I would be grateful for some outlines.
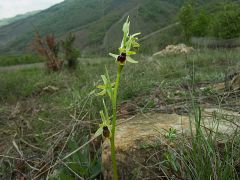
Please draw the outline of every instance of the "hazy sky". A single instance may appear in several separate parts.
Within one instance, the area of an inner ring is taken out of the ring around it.
[[[55,4],[64,1],[62,0],[0,0],[0,19],[5,18],[12,17],[16,15],[25,13],[30,11],[39,10],[45,9]]]

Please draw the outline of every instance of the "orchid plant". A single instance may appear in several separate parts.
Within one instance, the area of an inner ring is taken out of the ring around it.
[[[126,62],[133,63],[139,63],[130,56],[137,54],[134,50],[139,48],[140,47],[139,43],[137,43],[138,38],[136,37],[141,34],[140,33],[136,33],[132,35],[129,34],[130,25],[129,16],[123,26],[123,36],[122,40],[121,45],[118,49],[120,54],[116,55],[118,54],[109,53],[109,55],[113,57],[118,65],[117,77],[115,82],[113,83],[112,83],[107,70],[107,67],[105,75],[101,75],[101,77],[103,81],[103,85],[98,85],[97,88],[101,90],[97,95],[102,96],[106,95],[110,98],[112,107],[112,116],[109,116],[109,114],[104,100],[103,99],[103,104],[104,110],[100,111],[100,115],[103,122],[99,125],[99,129],[96,131],[95,136],[96,137],[101,135],[105,138],[109,138],[111,143],[111,155],[113,166],[113,172],[114,180],[118,180],[117,167],[115,147],[115,135],[116,129],[117,113],[116,115],[117,109],[117,99],[118,91],[120,83],[121,73],[123,69],[126,64]]]

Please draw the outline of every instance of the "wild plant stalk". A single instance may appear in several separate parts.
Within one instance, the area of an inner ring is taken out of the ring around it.
[[[111,156],[113,164],[114,178],[114,179],[118,179],[117,170],[116,152],[115,147],[115,132],[116,128],[117,114],[116,115],[117,107],[117,98],[118,90],[120,82],[121,74],[123,67],[124,66],[119,64],[118,67],[118,71],[115,85],[114,90],[114,94],[112,102],[113,117],[112,124],[112,136],[110,140],[111,140]]]
[[[104,99],[103,102],[104,110],[100,111],[100,113],[102,121],[99,128],[95,134],[95,136],[98,136],[102,134],[105,138],[109,138],[111,143],[111,154],[113,169],[113,174],[114,180],[118,180],[117,165],[116,155],[115,142],[115,137],[117,118],[117,101],[119,85],[120,85],[121,73],[127,61],[131,63],[138,63],[138,62],[134,60],[129,56],[137,54],[136,53],[136,52],[131,49],[138,48],[141,46],[137,43],[138,38],[136,37],[141,33],[132,34],[134,35],[129,35],[130,22],[128,17],[127,19],[123,26],[123,37],[120,48],[118,49],[119,51],[119,55],[109,53],[110,56],[114,57],[118,65],[118,68],[116,80],[113,84],[111,82],[107,69],[106,70],[106,74],[101,76],[103,80],[104,84],[102,85],[96,86],[103,91],[100,92],[96,94],[99,95],[103,95],[107,94],[109,97],[111,101],[112,107],[112,119],[109,115],[105,103]]]

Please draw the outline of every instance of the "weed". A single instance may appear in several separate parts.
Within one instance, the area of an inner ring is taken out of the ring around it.
[[[94,179],[100,175],[101,171],[101,162],[99,158],[99,154],[100,150],[99,149],[97,153],[95,153],[94,157],[90,158],[89,146],[90,145],[86,146],[79,152],[66,159],[61,168],[59,168],[52,174],[50,178],[51,180],[58,179],[62,180],[69,179]],[[73,151],[79,147],[77,141],[73,138],[75,137],[71,137],[71,138],[68,142],[68,150]],[[88,139],[87,135],[80,143],[84,144]]]
[[[100,125],[100,127],[95,134],[95,136],[98,136],[102,134],[105,138],[109,138],[111,143],[111,154],[113,166],[113,174],[114,180],[118,180],[117,165],[116,155],[115,144],[115,134],[116,128],[117,114],[117,103],[118,91],[120,83],[121,74],[124,67],[127,61],[131,63],[138,63],[138,62],[132,59],[131,56],[136,54],[137,53],[131,49],[138,48],[140,46],[137,42],[138,38],[136,37],[141,33],[137,33],[132,35],[129,34],[130,24],[129,18],[128,17],[123,27],[123,37],[120,48],[119,49],[119,55],[114,54],[110,53],[108,54],[111,56],[115,59],[118,65],[117,77],[115,83],[111,83],[111,82],[107,69],[106,70],[106,75],[101,76],[104,83],[103,85],[99,85],[98,88],[102,90],[101,92],[96,95],[108,95],[111,101],[112,109],[112,120],[111,122],[110,117],[104,101],[103,99],[103,103],[104,107],[104,111],[100,111],[100,114],[103,122]]]

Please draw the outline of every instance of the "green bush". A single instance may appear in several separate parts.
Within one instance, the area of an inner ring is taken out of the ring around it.
[[[193,24],[192,28],[194,29],[192,29],[193,33],[192,31],[193,36],[199,37],[203,37],[207,35],[208,34],[208,30],[209,24],[210,22],[208,17],[207,16],[206,12],[203,10],[201,10],[199,14],[196,18]]]
[[[240,37],[240,5],[237,3],[231,3],[229,4],[224,4],[222,10],[218,13],[215,16],[212,20],[212,34],[216,37],[222,38],[225,39],[229,39],[233,38]]]
[[[66,38],[65,41],[62,41],[62,47],[64,51],[65,60],[67,61],[69,69],[70,68],[76,68],[77,64],[77,59],[80,55],[80,53],[78,49],[73,47],[73,45],[75,41],[76,38],[74,34],[70,33],[69,33]]]
[[[190,39],[193,34],[193,24],[195,20],[194,18],[195,14],[193,7],[191,4],[192,3],[188,3],[186,4],[181,8],[179,16],[179,19],[182,26],[184,35],[187,41]]]

